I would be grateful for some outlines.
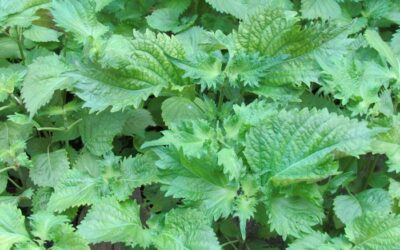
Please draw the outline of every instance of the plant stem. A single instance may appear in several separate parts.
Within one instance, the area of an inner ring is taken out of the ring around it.
[[[26,65],[25,64],[25,57],[23,49],[23,39],[22,28],[17,28],[17,43],[19,50],[22,62],[22,64]]]
[[[22,191],[23,188],[13,180],[9,177],[8,178],[8,179],[13,185],[19,189],[21,189]]]
[[[0,173],[13,169],[17,169],[13,166],[9,167],[8,167],[1,169],[0,168]]]
[[[219,110],[222,106],[224,97],[224,87],[221,87],[221,88],[219,92],[218,104],[218,108]]]
[[[221,247],[222,248],[225,246],[230,245],[234,248],[237,249],[235,245],[232,244],[239,242],[239,240],[231,240],[233,241],[229,241],[222,244]]]

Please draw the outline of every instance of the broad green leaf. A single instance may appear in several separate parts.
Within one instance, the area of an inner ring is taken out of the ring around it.
[[[67,152],[63,149],[57,151],[36,155],[32,159],[33,167],[31,168],[29,173],[30,177],[35,184],[39,186],[46,187],[54,187],[58,182],[64,175],[69,168],[69,162]]]
[[[126,135],[130,135],[128,136],[136,135],[144,138],[145,136],[145,131],[147,127],[151,126],[155,126],[156,124],[151,113],[147,110],[145,109],[137,109],[133,110],[130,110],[126,112],[127,119],[123,128],[122,134]]]
[[[74,34],[77,41],[82,42],[91,37],[96,39],[100,37],[108,31],[108,27],[103,25],[97,20],[95,10],[95,6],[88,0],[73,0],[69,1],[63,0],[54,0],[52,4],[51,12],[57,25]]]
[[[113,199],[108,199],[92,206],[85,218],[78,227],[78,233],[80,234],[91,243],[108,242],[122,242],[128,245],[134,245],[138,244],[143,247],[150,245],[151,236],[149,231],[143,228],[140,217],[140,207],[133,201],[128,201],[120,203]]]
[[[176,58],[181,58],[184,54],[183,49],[175,38],[167,36],[164,34],[156,35],[148,30],[143,34],[135,31],[135,39],[131,39],[118,35],[113,36],[105,42],[105,46],[102,50],[101,66],[93,64],[84,64],[80,65],[80,70],[67,74],[76,81],[77,95],[85,101],[84,107],[90,108],[92,112],[97,111],[101,111],[110,106],[112,112],[121,110],[128,106],[132,106],[138,108],[141,103],[146,100],[152,95],[158,96],[163,89],[171,88],[186,83],[181,77],[181,71],[174,66],[168,59],[166,54],[170,55]]]
[[[284,11],[280,9],[274,9],[266,8],[257,11],[253,16],[240,23],[237,33],[235,33],[235,41],[237,50],[246,52],[248,54],[258,53],[262,56],[269,57],[286,56],[288,59],[271,68],[268,74],[265,75],[265,82],[276,85],[290,84],[304,82],[317,81],[319,76],[318,68],[315,63],[314,57],[314,53],[322,49],[323,46],[335,38],[338,34],[340,30],[327,24],[315,23],[302,28],[299,23],[299,17],[297,17],[295,12]]]
[[[89,250],[90,248],[87,241],[80,235],[75,231],[71,225],[67,225],[63,224],[65,225],[60,226],[57,231],[53,232],[52,239],[54,243],[54,245],[51,249],[58,250],[65,250],[69,249],[84,250]]]
[[[28,72],[24,81],[22,91],[22,98],[23,98],[27,109],[32,117],[36,114],[39,109],[50,101],[53,95],[56,90],[68,88],[72,82],[67,78],[61,74],[71,69],[67,65],[63,63],[59,57],[55,55],[50,56],[42,57],[37,58],[28,68]]]
[[[230,180],[239,179],[244,170],[243,162],[242,161],[237,155],[235,151],[231,148],[222,148],[218,153],[218,164],[222,166],[223,166],[224,170],[223,170],[225,174],[227,174]]]
[[[206,0],[206,2],[210,4],[213,8],[220,12],[230,14],[240,19],[243,19],[250,15],[251,15],[259,9],[269,5],[268,4],[272,1],[264,0],[236,0],[238,1],[232,0]]]
[[[188,8],[191,3],[191,0],[175,0],[171,1],[167,1],[163,8],[156,9],[152,14],[146,17],[147,22],[149,26],[155,29],[166,32],[169,31],[178,32],[187,27],[184,22],[182,24],[179,18],[182,13]],[[189,26],[195,19],[191,21],[189,19]]]
[[[380,249],[385,250],[398,249],[400,246],[400,242],[397,240],[400,236],[400,218],[395,215],[384,215],[374,213],[361,216],[355,219],[345,228],[346,236],[350,241],[354,243],[354,247],[352,249],[356,250],[373,249]]]
[[[331,113],[326,110],[312,110],[304,109],[300,110],[283,111],[250,130],[246,140],[246,144],[245,155],[252,169],[260,175],[266,175],[275,184],[285,184],[306,181],[315,181],[323,179],[337,173],[337,164],[333,159],[333,154],[336,150],[353,156],[357,156],[366,152],[370,149],[370,144],[372,137],[376,132],[368,128],[366,123],[351,119]]]
[[[112,113],[104,111],[99,114],[84,114],[82,122],[79,125],[79,131],[81,135],[83,143],[88,150],[94,154],[99,156],[111,151],[113,147],[112,143],[115,136],[121,133],[125,123],[127,117],[121,112]]]
[[[400,75],[400,70],[399,59],[398,59],[393,51],[387,43],[383,41],[378,32],[373,30],[368,29],[365,33],[365,37],[371,47],[378,51],[379,54],[388,61],[388,62],[395,70],[397,76],[399,77]]]
[[[341,17],[341,9],[337,1],[333,0],[302,0],[301,3],[301,11],[303,16],[307,18],[312,19],[320,18],[323,20],[335,19]]]
[[[324,217],[324,212],[322,206],[319,206],[301,197],[274,197],[266,205],[269,207],[268,212],[270,228],[274,230],[285,239],[290,235],[298,238],[305,234],[313,232],[312,227],[318,224],[321,224]]]
[[[388,192],[393,201],[397,201],[393,203],[395,204],[400,204],[398,203],[400,200],[400,182],[397,181],[393,179],[389,179],[390,183],[388,190]]]
[[[192,102],[190,99],[183,97],[171,97],[164,101],[161,108],[162,112],[162,117],[166,125],[170,127],[175,123],[176,125],[182,121],[187,120],[206,119],[203,110],[196,104],[196,100]]]
[[[6,28],[14,26],[25,27],[29,27],[33,22],[40,17],[36,15],[38,9],[44,8],[48,7],[49,0],[24,0],[16,1],[0,0],[0,26]]]
[[[47,206],[49,211],[63,211],[71,207],[75,207],[83,205],[92,204],[100,199],[100,195],[98,191],[97,184],[97,180],[86,172],[80,171],[76,169],[72,169],[67,171],[63,178],[59,182],[55,187],[54,193],[51,196]]]
[[[166,214],[159,230],[159,234],[154,238],[153,243],[158,249],[163,250],[173,249],[180,250],[192,249],[193,250],[217,250],[221,249],[217,238],[213,230],[202,213],[193,209],[174,209]]]
[[[26,73],[26,68],[15,65],[12,65],[6,68],[0,68],[0,102],[2,102],[6,100],[11,94],[13,94],[15,88],[18,88],[21,84]],[[0,45],[3,49],[3,46]]]
[[[25,227],[25,219],[20,210],[13,205],[5,204],[0,204],[0,243],[1,241],[0,248],[2,250],[7,250],[11,249],[14,244],[21,242],[30,241],[29,235]]]
[[[31,222],[31,228],[32,226],[31,232],[34,236],[39,238],[43,240],[51,240],[52,236],[52,233],[57,230],[57,227],[68,222],[68,221],[67,217],[63,215],[59,215],[57,216],[52,214],[52,213],[41,211],[41,212],[34,214],[31,216],[29,218]]]
[[[35,42],[59,42],[58,37],[62,34],[55,30],[40,26],[34,25],[33,25],[23,33],[25,37]]]
[[[177,149],[182,150],[184,154],[188,156],[199,157],[202,155],[207,154],[209,150],[214,153],[217,150],[216,131],[212,128],[210,123],[205,120],[187,120],[173,126],[172,126],[170,130],[163,131],[163,137],[157,140],[153,141],[149,141],[142,145],[142,148],[153,146],[166,145],[174,145]]]
[[[375,188],[377,189],[369,189],[355,195],[344,195],[336,196],[334,202],[334,209],[335,213],[342,222],[346,225],[350,223],[356,218],[364,214],[372,212],[378,213],[382,215],[390,214],[391,210],[391,200],[389,195],[387,191],[381,189]]]
[[[305,250],[317,249],[326,250],[347,249],[351,249],[351,243],[348,242],[344,237],[332,238],[327,234],[325,233],[318,232],[314,232],[310,234],[296,240],[292,243],[291,243],[287,249],[290,250],[304,249]]]

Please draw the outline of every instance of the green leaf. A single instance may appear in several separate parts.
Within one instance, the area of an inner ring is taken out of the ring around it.
[[[64,176],[55,187],[54,193],[52,194],[48,203],[48,211],[63,211],[71,207],[76,207],[82,205],[92,204],[100,199],[100,195],[98,191],[97,184],[97,180],[86,172],[80,171],[76,169],[70,169]]]
[[[307,250],[316,249],[332,250],[339,249],[351,249],[351,243],[348,242],[344,237],[336,238],[331,238],[328,234],[319,232],[314,232],[310,234],[296,240],[292,243],[289,246],[288,250],[307,249]]]
[[[88,0],[82,0],[84,1],[76,0],[67,1],[65,0],[57,0],[52,2],[51,12],[54,17],[54,19],[58,26],[64,28],[65,30],[74,34],[77,41],[83,42],[90,37],[96,39],[100,37],[108,31],[108,27],[100,23],[97,19],[95,13],[95,6]]]
[[[40,26],[34,25],[32,25],[29,29],[25,30],[23,34],[27,38],[35,42],[59,42],[58,37],[62,34],[55,30]]]
[[[149,246],[151,237],[150,232],[143,228],[140,218],[140,207],[133,201],[128,201],[120,203],[113,199],[108,199],[92,206],[85,218],[78,227],[78,233],[80,234],[91,243],[108,242],[122,242],[128,245],[134,245],[138,244],[143,247]]]
[[[79,71],[72,72],[67,75],[76,81],[77,95],[85,101],[84,107],[90,108],[92,112],[101,111],[110,106],[112,107],[111,111],[115,112],[130,106],[138,108],[140,104],[152,95],[158,96],[163,89],[171,88],[185,83],[186,81],[181,78],[181,71],[174,66],[168,59],[166,54],[180,59],[184,54],[183,49],[177,40],[164,34],[156,35],[148,30],[143,34],[135,31],[135,39],[130,39],[116,34],[106,41],[102,52],[101,65],[91,64],[81,64]]]
[[[174,209],[166,214],[161,227],[159,230],[159,234],[154,238],[153,244],[160,250],[174,249],[181,250],[187,249],[200,250],[217,250],[221,249],[217,238],[215,234],[202,213],[193,209]]]
[[[64,175],[69,168],[69,162],[67,152],[63,149],[57,151],[36,155],[32,159],[33,166],[30,170],[29,175],[32,180],[36,185],[44,187],[54,187],[58,182]]]
[[[34,236],[39,238],[43,240],[49,240],[53,237],[51,235],[53,231],[55,231],[57,227],[68,222],[68,218],[67,217],[63,215],[59,215],[57,216],[52,214],[48,212],[41,211],[41,212],[34,214],[31,216],[29,218],[31,222],[31,228],[32,226],[31,232]]]
[[[275,197],[270,200],[270,203],[266,204],[269,208],[268,210],[269,214],[269,223],[272,229],[274,230],[285,239],[290,235],[298,238],[305,234],[313,232],[312,226],[323,223],[321,222],[325,215],[322,206],[317,205],[301,197]]]
[[[371,30],[369,29],[365,31],[365,37],[371,47],[378,51],[378,52],[381,56],[387,60],[387,61],[395,70],[397,77],[400,77],[400,70],[399,59],[398,59],[393,51],[388,44],[384,42],[377,31]]]
[[[209,150],[214,153],[217,149],[216,135],[216,131],[212,128],[210,123],[205,120],[187,120],[173,126],[172,126],[170,130],[163,131],[163,137],[157,140],[147,142],[142,145],[142,148],[153,146],[166,145],[174,145],[177,149],[182,150],[184,154],[188,156],[199,157],[203,155],[208,153],[208,149]]]
[[[179,20],[180,15],[188,8],[191,3],[191,0],[175,0],[171,1],[167,1],[163,8],[156,9],[152,14],[146,17],[147,22],[149,26],[155,29],[166,32],[168,31],[179,32],[187,26]],[[193,22],[195,20],[195,19],[191,21]],[[190,25],[190,20],[189,23]]]
[[[206,0],[206,2],[210,4],[213,8],[220,12],[230,14],[240,19],[243,19],[257,11],[257,10],[266,6],[267,6],[270,1],[266,0],[212,0]]]
[[[0,243],[1,241],[0,248],[2,250],[7,250],[11,249],[14,244],[27,241],[31,241],[29,235],[25,227],[25,219],[20,210],[15,207],[15,206],[7,204],[0,204]]]
[[[71,82],[68,78],[61,74],[71,69],[61,61],[59,57],[55,55],[43,57],[37,58],[28,68],[28,72],[24,81],[22,89],[22,97],[24,100],[26,107],[29,112],[31,117],[33,117],[39,109],[50,101],[55,91],[61,89],[65,89],[69,87]]]
[[[84,114],[82,119],[83,119],[79,126],[79,131],[81,135],[83,143],[87,149],[94,154],[99,156],[111,151],[113,147],[112,143],[115,136],[121,133],[127,118],[122,112],[111,113],[106,111],[104,111],[98,114]]]
[[[238,217],[239,217],[239,224],[242,237],[243,240],[247,239],[246,238],[246,230],[247,222],[253,217],[256,212],[256,207],[258,203],[258,200],[254,197],[239,196],[236,200],[235,203],[235,211],[234,215]]]
[[[346,225],[350,223],[356,218],[364,214],[372,212],[378,213],[382,215],[390,214],[391,210],[391,200],[389,195],[387,191],[381,189],[375,188],[377,189],[369,189],[355,195],[344,195],[336,196],[334,202],[334,209],[335,213],[342,222]]]
[[[389,185],[388,192],[391,198],[398,203],[399,200],[400,202],[400,182],[397,181],[393,179],[389,179],[390,184]]]
[[[297,17],[295,12],[284,11],[280,9],[265,8],[257,11],[254,15],[240,23],[237,33],[234,33],[236,48],[237,50],[246,52],[248,54],[258,53],[262,56],[269,57],[286,56],[287,60],[278,64],[270,69],[269,73],[265,75],[265,83],[277,85],[283,85],[303,82],[307,83],[318,80],[319,70],[315,62],[315,52],[322,50],[323,46],[335,38],[341,30],[326,24],[320,23],[314,23],[302,28],[299,23],[300,19]]]
[[[350,241],[354,243],[354,247],[352,249],[356,250],[373,249],[396,249],[400,247],[400,242],[397,240],[400,236],[400,217],[393,215],[385,215],[377,214],[371,213],[373,214],[367,214],[354,219],[352,223],[345,228],[346,236]]]
[[[151,113],[148,110],[144,109],[137,109],[133,110],[130,110],[126,112],[127,119],[123,128],[122,134],[130,136],[134,134],[143,138],[145,137],[145,129],[150,126],[155,126],[156,124],[153,118]]]
[[[6,100],[11,94],[13,94],[15,88],[20,86],[26,73],[26,69],[24,67],[20,67],[16,65],[12,65],[6,68],[0,68],[0,102],[2,102]],[[1,44],[0,45],[1,48],[4,48]]]
[[[218,164],[224,167],[224,173],[227,174],[230,180],[239,179],[244,170],[243,162],[242,161],[237,155],[233,148],[222,148],[218,153]]]
[[[187,120],[206,119],[203,111],[196,103],[199,99],[192,101],[190,99],[183,97],[171,97],[164,101],[161,107],[162,113],[162,117],[166,125],[170,127],[175,123],[176,125],[182,121]]]
[[[72,226],[70,225],[65,225],[65,224],[60,227],[57,231],[53,232],[52,240],[54,243],[54,247],[53,245],[52,249],[57,250],[73,249],[80,250],[89,250],[90,248],[87,241],[80,235],[76,232],[74,230]]]
[[[338,3],[334,0],[302,0],[301,3],[301,11],[303,16],[307,18],[312,19],[320,18],[323,20],[336,19],[340,17],[341,17],[341,9]]]
[[[287,111],[283,111],[250,130],[246,140],[246,144],[245,155],[252,169],[260,175],[267,175],[274,184],[285,184],[306,181],[317,181],[337,173],[337,164],[333,160],[333,154],[336,150],[353,156],[357,156],[370,150],[370,144],[372,137],[376,132],[368,128],[366,123],[351,119],[331,113],[326,110],[312,110],[304,109],[300,111],[296,110]]]

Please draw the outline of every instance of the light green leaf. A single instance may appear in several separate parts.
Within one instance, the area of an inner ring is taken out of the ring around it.
[[[169,31],[178,32],[187,26],[179,20],[180,15],[188,8],[191,3],[191,0],[174,0],[172,1],[168,1],[163,8],[156,9],[152,14],[146,17],[147,23],[148,21],[149,26],[155,29],[166,32]],[[190,25],[190,20],[189,23]]]
[[[400,182],[397,181],[393,179],[389,179],[390,184],[388,190],[388,192],[390,196],[392,199],[393,200],[397,202],[397,205],[400,200]]]
[[[350,223],[356,218],[362,215],[367,213],[374,212],[384,215],[391,213],[391,200],[389,195],[387,191],[381,189],[375,188],[377,189],[369,189],[355,195],[342,195],[335,197],[334,204],[334,209],[335,213],[342,222],[346,225]]]
[[[335,19],[341,17],[341,9],[338,3],[334,0],[302,0],[301,3],[301,11],[303,16],[307,18],[312,19],[321,18],[322,20]]]
[[[233,148],[222,148],[218,153],[218,164],[224,167],[224,173],[228,175],[230,180],[234,180],[234,179],[238,180],[244,170],[243,162],[242,161],[237,155]]]
[[[393,51],[387,43],[383,41],[378,32],[377,31],[369,29],[365,31],[365,37],[371,47],[378,51],[379,54],[388,61],[388,62],[395,70],[397,77],[400,78],[400,70],[399,59],[398,59]]]
[[[51,249],[58,250],[66,250],[70,249],[79,250],[89,250],[90,248],[87,241],[80,235],[75,231],[71,225],[65,225],[65,224],[60,227],[57,231],[53,232],[52,239],[54,243],[54,245]]]
[[[287,60],[283,61],[270,69],[269,73],[264,76],[264,82],[276,85],[284,85],[303,82],[307,83],[318,80],[319,70],[315,62],[315,53],[323,49],[323,46],[335,38],[341,32],[337,28],[321,23],[314,23],[305,27],[301,27],[299,23],[300,19],[297,17],[295,12],[285,11],[278,9],[265,8],[257,11],[253,16],[240,23],[237,33],[234,33],[236,48],[239,51],[243,51],[249,54],[258,53],[262,56],[269,57],[286,56]]]
[[[196,103],[196,99],[194,102],[187,98],[183,97],[171,97],[164,101],[161,107],[162,113],[162,117],[166,125],[170,127],[175,123],[176,125],[182,121],[187,120],[206,119],[203,111]]]
[[[83,205],[92,204],[100,199],[100,195],[97,186],[97,180],[86,172],[80,171],[76,169],[69,170],[55,187],[54,193],[52,194],[48,203],[48,211],[63,211],[71,207],[75,207]]]
[[[34,25],[32,25],[29,29],[25,30],[23,34],[27,38],[35,42],[59,42],[58,37],[62,34],[55,30],[40,26]]]
[[[345,153],[353,156],[357,156],[370,150],[370,142],[375,131],[367,128],[367,124],[328,112],[327,110],[312,110],[304,109],[300,111],[296,110],[287,111],[283,111],[250,130],[250,132],[247,136],[245,154],[251,168],[260,175],[266,174],[274,184],[285,184],[304,181],[317,181],[337,173],[337,164],[333,160],[333,152],[337,151]]]
[[[49,187],[54,187],[58,182],[64,175],[69,168],[69,162],[67,152],[63,149],[57,151],[36,155],[32,158],[33,166],[30,170],[29,175],[32,180],[36,185],[44,187],[48,186]]]
[[[92,206],[85,218],[78,227],[78,233],[80,234],[91,243],[108,242],[122,242],[128,245],[134,245],[138,244],[143,247],[150,245],[150,235],[149,231],[143,228],[140,218],[140,207],[133,201],[128,201],[120,203],[113,199],[108,199]]]
[[[30,241],[29,235],[25,227],[25,219],[20,210],[15,207],[15,206],[7,204],[0,204],[0,250],[7,250],[11,249],[14,244],[21,242]]]
[[[130,110],[126,112],[127,119],[123,128],[122,134],[130,136],[133,135],[141,136],[140,137],[144,138],[145,134],[145,129],[150,126],[155,126],[156,124],[154,120],[153,119],[152,115],[148,110],[144,109],[137,109],[133,110]]]
[[[164,34],[156,35],[148,30],[144,34],[134,31],[135,39],[130,39],[116,34],[106,41],[105,45],[102,49],[101,65],[90,64],[80,65],[80,71],[71,72],[68,75],[76,80],[77,95],[85,101],[84,107],[89,107],[92,112],[97,111],[101,111],[110,106],[112,107],[111,111],[115,112],[130,106],[138,108],[140,104],[152,95],[158,96],[163,89],[184,84],[186,81],[182,79],[180,70],[173,65],[169,60],[166,55],[167,54],[177,58],[183,57],[184,53],[183,49],[177,40]]]
[[[121,112],[112,113],[104,111],[99,114],[86,114],[83,116],[83,120],[79,125],[79,130],[84,144],[86,148],[94,154],[99,156],[104,154],[112,150],[112,143],[115,136],[121,133],[125,123],[127,117]]]
[[[158,249],[163,250],[175,249],[176,250],[185,250],[189,249],[194,250],[217,250],[221,249],[217,238],[213,230],[207,222],[207,220],[202,213],[193,209],[174,209],[166,214],[158,235],[154,239],[154,244]]]
[[[266,0],[206,0],[206,2],[210,4],[213,8],[220,12],[230,14],[240,19],[243,19],[257,11],[259,9],[267,6],[270,1]]]
[[[33,117],[39,109],[50,101],[53,95],[56,90],[68,88],[71,82],[68,78],[61,75],[70,69],[70,68],[61,61],[59,57],[55,55],[50,56],[42,57],[37,58],[28,68],[28,72],[24,81],[22,89],[22,97],[24,100],[26,107],[29,112],[31,117]]]
[[[385,215],[377,214],[371,213],[373,214],[367,214],[354,219],[352,223],[345,228],[346,236],[350,241],[354,243],[354,247],[351,249],[358,250],[365,250],[369,249],[384,250],[389,250],[396,249],[400,248],[400,243],[398,240],[400,236],[400,217],[393,215]]]
[[[258,200],[254,197],[247,197],[243,195],[241,195],[236,199],[235,204],[235,211],[234,215],[238,217],[239,217],[239,224],[242,237],[243,240],[247,239],[246,238],[246,229],[247,223],[254,215],[256,211],[256,207],[258,204]]]
[[[97,19],[95,13],[95,6],[88,0],[54,0],[52,4],[51,12],[57,25],[74,34],[77,41],[84,42],[87,38],[91,37],[95,39],[99,38],[108,31],[108,27],[100,23]]]
[[[32,227],[31,232],[34,236],[39,238],[43,240],[51,240],[53,231],[56,231],[57,227],[68,222],[68,218],[64,215],[59,215],[57,216],[52,214],[52,213],[41,211],[29,217],[31,226]]]

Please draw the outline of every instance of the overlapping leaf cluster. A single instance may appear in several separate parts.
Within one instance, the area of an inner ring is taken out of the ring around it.
[[[108,243],[129,249],[398,249],[400,233],[400,114],[400,2],[393,0],[163,0],[0,0],[0,249],[95,249]]]

